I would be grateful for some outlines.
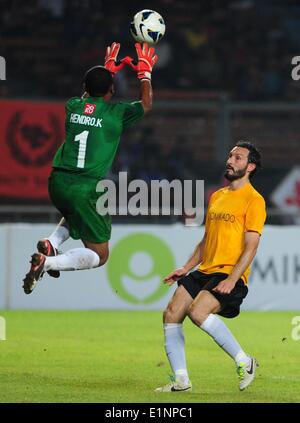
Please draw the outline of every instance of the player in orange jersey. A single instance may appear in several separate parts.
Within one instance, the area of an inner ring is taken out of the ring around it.
[[[250,271],[250,266],[255,256],[266,217],[266,210],[264,198],[255,189],[249,181],[261,166],[261,156],[257,149],[249,142],[238,142],[230,152],[226,165],[225,177],[230,182],[228,186],[217,191],[211,196],[208,207],[205,225],[205,233],[201,242],[197,245],[193,254],[184,266],[174,271],[164,279],[166,284],[171,285],[178,280],[178,286],[163,315],[165,342],[165,348],[174,376],[171,383],[156,389],[157,392],[183,391],[191,390],[192,386],[187,371],[182,324],[187,315],[194,324],[210,335],[220,347],[230,355],[235,361],[240,381],[239,386],[240,390],[245,389],[254,380],[257,363],[256,359],[246,354],[225,324],[216,314],[229,318],[234,318],[239,314],[241,303],[248,293],[247,282]],[[196,265],[198,270],[190,272]]]

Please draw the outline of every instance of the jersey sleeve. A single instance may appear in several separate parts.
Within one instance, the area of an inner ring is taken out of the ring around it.
[[[126,128],[131,126],[139,120],[144,116],[144,110],[142,105],[140,101],[135,101],[137,102],[127,103],[123,103],[124,108],[123,119],[123,128]]]
[[[256,198],[252,199],[248,207],[246,212],[245,223],[245,232],[250,231],[259,232],[257,233],[262,234],[263,227],[266,219],[266,209],[265,200],[261,197],[254,197]]]

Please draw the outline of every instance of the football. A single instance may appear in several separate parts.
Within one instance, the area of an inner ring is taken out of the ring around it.
[[[132,35],[135,40],[141,43],[146,42],[149,44],[155,44],[159,42],[164,35],[166,26],[164,20],[160,14],[155,11],[148,9],[146,9],[139,12],[134,16],[133,20],[130,25],[130,30]]]

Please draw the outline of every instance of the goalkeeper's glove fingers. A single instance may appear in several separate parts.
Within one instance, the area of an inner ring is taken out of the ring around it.
[[[158,59],[158,55],[155,55],[155,50],[153,47],[149,47],[148,43],[143,43],[142,47],[140,43],[136,43],[135,46],[138,58],[138,62],[137,67],[138,65],[137,75],[140,80],[145,79],[151,80],[151,75],[153,67],[156,63]]]
[[[106,51],[105,60],[105,65],[104,63],[105,68],[111,72],[113,76],[122,69],[125,65],[122,61],[118,61],[117,58],[120,48],[120,43],[113,42],[112,45],[107,47]]]
[[[131,57],[127,56],[121,61],[125,62],[137,73],[137,77],[142,80],[142,79],[146,79],[151,80],[151,74],[153,67],[157,61],[158,57],[157,55],[154,55],[155,51],[153,47],[149,48],[148,44],[144,43],[143,47],[138,43],[135,44],[138,60],[136,63]]]

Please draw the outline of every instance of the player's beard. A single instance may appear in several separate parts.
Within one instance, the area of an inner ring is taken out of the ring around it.
[[[246,165],[245,168],[235,171],[231,168],[232,171],[234,172],[230,173],[229,172],[230,169],[226,169],[224,176],[227,180],[231,182],[236,180],[240,179],[246,175],[246,173],[248,165]]]

